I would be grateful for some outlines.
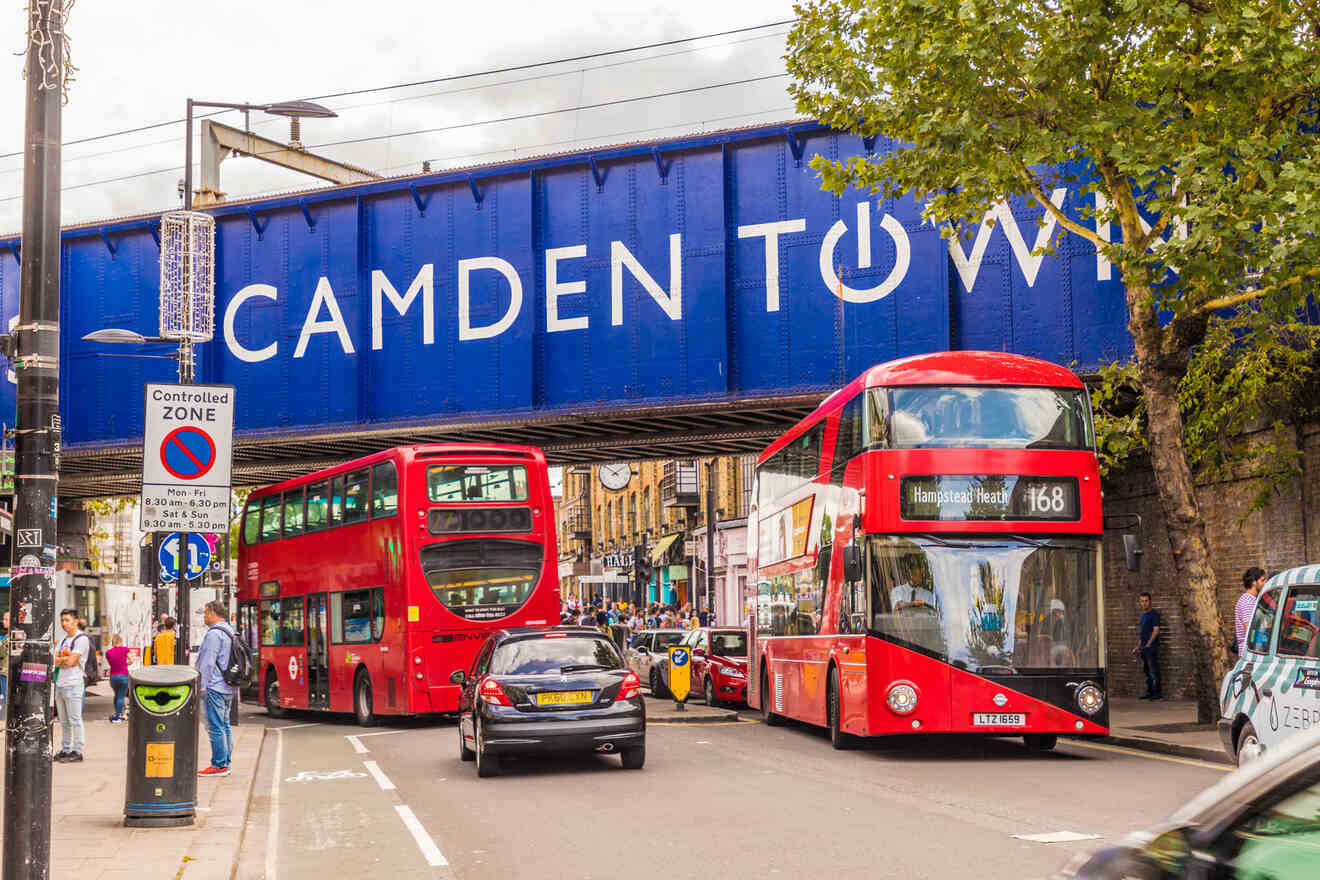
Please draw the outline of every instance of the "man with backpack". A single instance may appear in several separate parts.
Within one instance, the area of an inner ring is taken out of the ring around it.
[[[211,746],[211,765],[198,771],[198,776],[217,777],[230,775],[230,761],[232,749],[232,735],[230,723],[231,704],[234,694],[234,686],[241,681],[247,653],[239,643],[228,621],[228,610],[222,600],[215,600],[205,603],[204,620],[208,628],[201,644],[196,663],[199,674],[199,684]]]
[[[94,656],[90,636],[78,629],[77,609],[67,608],[60,613],[60,623],[66,635],[58,644],[54,663],[56,668],[55,699],[61,722],[61,749],[52,759],[58,762],[80,762],[84,760],[85,732],[82,717],[84,694],[84,672],[88,658]]]

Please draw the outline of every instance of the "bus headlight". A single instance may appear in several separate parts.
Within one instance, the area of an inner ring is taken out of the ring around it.
[[[887,704],[892,711],[900,715],[906,715],[915,710],[918,700],[917,690],[909,684],[901,683],[892,686],[889,690],[887,696]]]
[[[1103,708],[1105,701],[1105,694],[1097,684],[1086,682],[1076,690],[1076,700],[1079,707],[1086,714],[1093,715]]]

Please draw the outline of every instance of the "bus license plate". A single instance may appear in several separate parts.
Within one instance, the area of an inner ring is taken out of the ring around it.
[[[973,726],[1021,727],[1026,725],[1026,713],[973,713]]]
[[[593,702],[592,691],[569,691],[567,692],[549,692],[537,694],[537,706],[545,706],[575,704],[583,704]]]

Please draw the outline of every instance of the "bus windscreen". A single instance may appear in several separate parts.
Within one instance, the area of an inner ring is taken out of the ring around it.
[[[1089,405],[1085,392],[1081,390],[1034,387],[1009,387],[914,386],[889,389],[889,435],[891,446],[898,448],[941,448],[964,447],[1030,449],[1092,449],[1094,444]],[[885,390],[875,389],[871,394],[885,394]]]

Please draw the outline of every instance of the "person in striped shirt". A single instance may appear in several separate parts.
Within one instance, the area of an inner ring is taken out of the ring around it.
[[[1250,567],[1243,574],[1243,592],[1237,601],[1235,607],[1235,621],[1237,644],[1239,655],[1245,652],[1247,633],[1260,589],[1265,584],[1266,576],[1264,570],[1258,567]]]

